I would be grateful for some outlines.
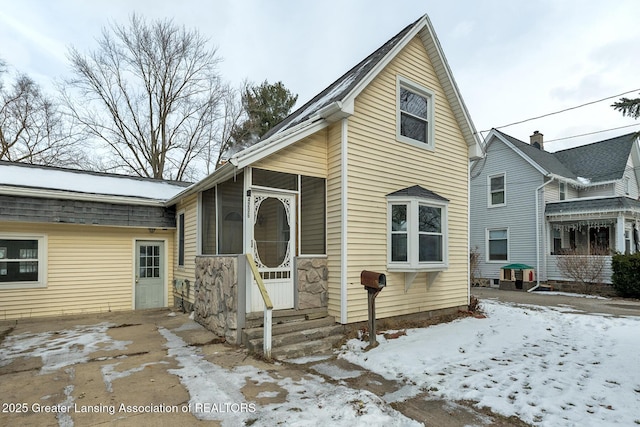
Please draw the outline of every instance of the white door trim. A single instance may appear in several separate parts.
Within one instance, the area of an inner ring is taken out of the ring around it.
[[[296,198],[297,194],[285,191],[259,190],[253,189],[249,201],[249,213],[247,232],[248,230],[249,252],[253,255],[259,270],[266,272],[269,268],[261,264],[254,235],[256,218],[257,213],[255,207],[257,198],[264,197],[260,204],[265,200],[273,198],[287,201],[288,207],[289,238],[287,256],[288,254],[289,265],[282,268],[272,268],[288,274],[288,278],[264,280],[267,289],[271,288],[270,296],[276,309],[294,308],[295,304],[294,296],[295,292],[294,276],[295,266],[297,223],[297,205]],[[262,307],[257,300],[259,295],[252,274],[247,277],[247,312],[261,311]]]
[[[131,309],[135,311],[136,303],[136,279],[137,273],[136,269],[137,257],[137,242],[162,242],[164,247],[162,262],[164,263],[163,268],[163,307],[168,307],[168,295],[171,289],[168,287],[169,279],[169,255],[173,256],[174,254],[169,254],[168,238],[152,238],[139,236],[132,239],[132,263],[131,272],[132,270],[131,287],[132,292],[131,301]]]

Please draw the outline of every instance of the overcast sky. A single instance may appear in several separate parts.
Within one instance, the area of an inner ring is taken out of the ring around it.
[[[96,47],[95,40],[101,29],[112,22],[125,23],[133,12],[150,19],[172,18],[175,23],[196,29],[209,38],[223,59],[220,68],[223,78],[239,85],[245,78],[256,83],[264,80],[279,81],[299,96],[299,105],[305,102],[413,21],[428,13],[477,130],[481,131],[557,111],[640,88],[640,1],[634,0],[483,0],[412,0],[400,1],[378,0],[179,0],[0,0],[0,56],[15,70],[29,74],[45,87],[68,74],[67,49],[72,45],[85,53]],[[507,133],[526,142],[534,129],[543,132],[546,141],[638,123],[637,126],[589,136],[548,143],[545,147],[551,151],[640,130],[640,121],[624,118],[609,106],[615,100],[609,99],[585,108],[501,129]],[[626,96],[639,96],[637,91]]]

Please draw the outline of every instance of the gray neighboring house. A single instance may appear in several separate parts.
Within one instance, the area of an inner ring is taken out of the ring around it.
[[[640,183],[640,150],[636,133],[628,134],[582,146],[552,153],[544,150],[543,135],[536,131],[526,143],[493,128],[487,138],[485,145],[485,157],[471,166],[471,247],[479,252],[479,264],[475,275],[478,283],[498,285],[500,279],[524,281],[524,289],[529,289],[537,283],[569,281],[568,277],[563,277],[557,266],[558,257],[570,254],[584,254],[592,256],[605,256],[606,264],[603,283],[611,283],[611,254],[615,252],[629,253],[638,251],[638,221],[640,217],[639,187]],[[524,269],[524,276],[513,277],[519,272],[501,269],[508,264],[525,264],[535,268],[533,275]]]

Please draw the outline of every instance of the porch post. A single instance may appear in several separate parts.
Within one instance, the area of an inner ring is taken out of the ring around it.
[[[615,230],[615,250],[620,253],[625,253],[625,224],[624,215],[621,213],[618,214]]]

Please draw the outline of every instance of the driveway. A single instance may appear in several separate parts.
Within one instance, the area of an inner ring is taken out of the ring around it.
[[[640,316],[640,301],[631,299],[613,298],[604,298],[580,295],[562,294],[551,292],[536,292],[508,291],[485,287],[475,287],[471,289],[471,293],[480,299],[495,299],[499,301],[520,304],[550,306],[571,308],[577,310],[590,314],[601,314],[617,316]]]
[[[326,425],[363,425],[496,426],[524,425],[472,408],[468,403],[437,400],[425,393],[405,401],[385,402],[384,397],[402,393],[404,383],[387,379],[337,357],[299,360],[294,363],[267,363],[249,356],[245,349],[218,342],[218,338],[184,314],[163,309],[0,322],[0,426],[75,426],[113,425],[132,426],[243,425],[266,426],[294,423],[303,426]]]
[[[111,425],[132,426],[243,425],[266,426],[294,423],[301,426],[326,425],[397,425],[460,426],[523,426],[520,420],[503,418],[487,411],[479,411],[468,402],[455,402],[435,399],[426,392],[405,400],[399,399],[406,384],[385,378],[337,357],[299,360],[294,363],[268,363],[249,356],[245,349],[220,343],[218,338],[184,314],[164,309],[0,322],[0,426],[75,426]],[[474,288],[471,293],[482,299],[490,298],[519,304],[557,306],[588,313],[618,316],[640,316],[640,302],[635,300],[603,299]]]

